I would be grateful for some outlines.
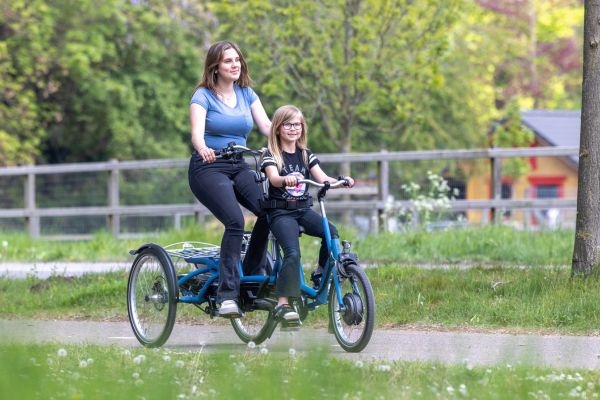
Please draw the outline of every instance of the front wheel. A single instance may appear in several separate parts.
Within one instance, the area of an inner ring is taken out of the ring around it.
[[[329,296],[329,318],[337,341],[344,350],[350,352],[359,352],[363,350],[370,340],[374,328],[375,304],[373,291],[370,283],[364,271],[356,263],[349,263],[344,266],[347,277],[339,276],[339,280],[343,306],[341,307],[336,294],[335,285],[331,285]]]
[[[139,342],[146,347],[158,347],[165,343],[172,331],[175,321],[177,302],[177,286],[174,267],[169,257],[164,250],[156,245],[152,245],[143,249],[137,256],[130,271],[127,289],[127,299],[129,320],[134,333]]]

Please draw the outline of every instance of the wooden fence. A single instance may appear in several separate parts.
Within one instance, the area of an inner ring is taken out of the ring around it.
[[[107,216],[108,229],[117,237],[121,234],[120,220],[122,216],[173,216],[176,222],[181,215],[195,215],[199,220],[210,213],[198,201],[182,204],[120,205],[119,175],[124,171],[130,170],[169,169],[187,169],[188,159],[171,160],[118,161],[49,165],[23,166],[0,168],[0,177],[13,176],[24,176],[24,207],[0,209],[0,218],[24,218],[30,235],[34,237],[40,236],[40,217]],[[325,163],[360,162],[377,162],[377,189],[352,192],[353,196],[363,194],[371,198],[347,200],[343,198],[328,203],[328,209],[349,211],[360,210],[369,213],[375,223],[370,227],[374,231],[381,230],[385,226],[385,218],[391,210],[410,209],[414,207],[411,201],[390,201],[390,161],[462,160],[486,159],[490,161],[490,174],[492,185],[491,199],[483,200],[453,200],[446,211],[491,210],[493,222],[498,223],[501,213],[497,210],[555,208],[576,208],[576,199],[501,199],[501,160],[505,158],[520,157],[558,157],[577,156],[579,148],[575,147],[542,147],[538,148],[518,148],[502,149],[498,148],[467,150],[436,150],[432,151],[380,152],[341,154],[320,154],[319,159]],[[106,206],[76,207],[55,207],[41,208],[36,203],[36,177],[49,174],[61,174],[103,171],[109,174]]]

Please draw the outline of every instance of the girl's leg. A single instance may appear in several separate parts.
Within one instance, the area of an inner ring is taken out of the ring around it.
[[[240,283],[239,268],[241,246],[244,229],[244,219],[233,189],[233,185],[227,174],[232,165],[220,162],[217,162],[190,169],[189,176],[189,183],[192,191],[199,201],[208,208],[219,221],[223,223],[225,229],[221,243],[221,252],[219,266],[219,283],[217,301],[236,300],[239,296],[239,287]]]
[[[329,256],[329,253],[325,236],[325,231],[323,227],[322,218],[320,215],[311,209],[302,210],[302,214],[297,221],[304,227],[306,234],[312,236],[321,238],[321,244],[318,263],[321,270],[325,265]],[[329,223],[330,235],[332,239],[339,237],[337,229],[333,224]]]
[[[270,227],[284,253],[283,263],[277,277],[277,281],[275,295],[280,298],[285,297],[300,297],[300,278],[299,273],[300,259],[299,228],[295,211],[276,210],[271,213],[271,222]]]

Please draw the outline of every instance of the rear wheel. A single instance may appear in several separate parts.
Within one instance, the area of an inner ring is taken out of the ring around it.
[[[349,263],[344,266],[347,277],[339,276],[343,307],[341,307],[337,297],[334,285],[331,285],[329,296],[329,317],[336,339],[342,348],[349,352],[360,352],[368,343],[371,337],[374,326],[375,304],[373,291],[370,283],[364,271],[356,263]]]
[[[177,286],[174,268],[168,255],[160,247],[147,247],[138,254],[132,266],[129,276],[127,291],[128,315],[131,326],[136,337],[143,346],[150,347],[158,347],[165,343],[172,331],[175,321],[177,302]]]

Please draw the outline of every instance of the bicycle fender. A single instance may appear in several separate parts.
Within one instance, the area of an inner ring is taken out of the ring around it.
[[[129,253],[131,255],[136,255],[140,253],[142,251],[147,248],[151,248],[155,249],[160,252],[166,253],[166,251],[160,245],[153,243],[146,243],[135,249],[130,250]]]

